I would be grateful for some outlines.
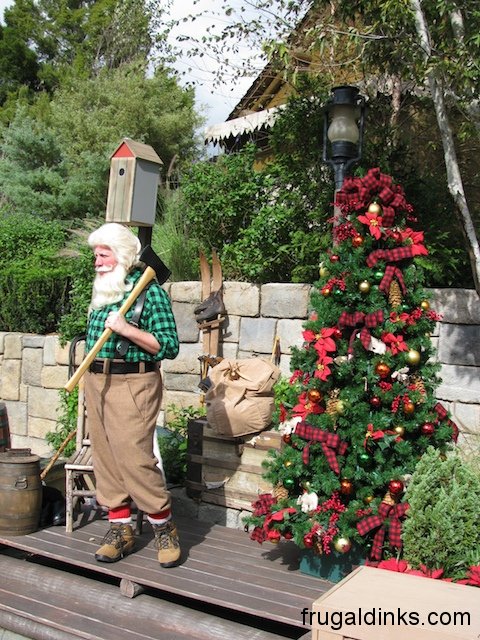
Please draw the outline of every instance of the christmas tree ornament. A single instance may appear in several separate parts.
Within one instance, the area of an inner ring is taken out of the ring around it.
[[[267,535],[267,539],[273,544],[278,544],[280,540],[281,536],[280,532],[276,531],[278,530],[271,529],[268,533]]]
[[[412,401],[408,401],[403,403],[403,411],[405,415],[412,415],[415,411],[415,405]]]
[[[363,502],[367,505],[368,505],[374,500],[374,496],[373,495],[369,495],[364,497]]]
[[[367,452],[365,451],[358,454],[358,462],[359,466],[363,468],[367,468],[371,465],[373,461],[371,455]]]
[[[368,212],[374,214],[379,215],[382,211],[381,205],[379,203],[375,202],[371,202],[368,207]]]
[[[294,479],[290,478],[285,478],[285,479],[283,482],[284,486],[288,489],[292,489],[294,487],[295,483]]]
[[[331,254],[329,258],[332,263],[335,263],[339,261],[340,259],[340,257],[336,254]]]
[[[394,279],[390,284],[388,297],[389,303],[392,308],[397,308],[401,306],[402,300],[402,294],[399,283]]]
[[[293,534],[290,530],[286,530],[283,535],[286,540],[291,540],[293,538]]]
[[[359,235],[357,235],[352,238],[352,243],[353,247],[357,248],[362,246],[364,242],[364,240],[363,236]]]
[[[391,369],[390,368],[387,364],[383,362],[379,362],[375,367],[375,371],[379,377],[383,379],[387,378],[390,374]]]
[[[319,276],[322,278],[324,278],[328,276],[329,274],[329,272],[327,268],[324,264],[325,263],[321,262],[319,268]]]
[[[337,413],[338,395],[339,397],[339,389],[333,389],[330,393],[328,398],[326,402],[326,413],[333,416]]]
[[[420,400],[417,402],[422,403],[425,401],[426,391],[425,385],[422,379],[418,376],[412,376],[412,385],[415,390],[419,392],[422,396]]]
[[[279,483],[275,485],[273,492],[274,497],[279,501],[285,500],[289,498],[289,493],[287,489],[282,483]]]
[[[420,352],[414,349],[410,349],[406,354],[407,360],[410,365],[418,365],[420,362],[421,357]]]
[[[293,463],[291,460],[285,460],[284,463],[283,462],[285,468],[287,468],[287,469],[291,467]]]
[[[341,339],[343,335],[341,330],[337,327],[335,327],[332,336],[335,340],[337,340]]]
[[[376,282],[381,282],[382,278],[383,280],[384,272],[380,270],[378,270],[373,273],[373,277]]]
[[[420,430],[423,435],[428,436],[432,436],[435,431],[435,425],[430,422],[426,422],[421,426]]]
[[[403,493],[404,489],[404,484],[401,480],[397,479],[393,479],[389,482],[388,487],[388,489],[390,493],[394,496],[398,496],[399,494]]]
[[[321,291],[322,295],[325,297],[326,297],[330,296],[331,292],[331,289],[327,287],[324,287]]]
[[[310,481],[304,481],[302,484],[302,486],[305,490],[310,491],[311,484]]]
[[[336,404],[336,413],[342,415],[345,413],[346,409],[346,403],[342,400],[338,400]]]
[[[337,298],[341,298],[344,296],[344,292],[340,289],[339,288],[335,288],[333,292],[335,297]]]
[[[308,532],[308,533],[304,535],[303,540],[304,546],[307,548],[312,548],[314,543],[314,536],[312,532]]]
[[[344,536],[340,536],[342,537],[335,538],[333,544],[334,544],[334,548],[337,552],[342,553],[347,553],[351,550],[352,546],[350,539]]]
[[[321,401],[323,399],[323,395],[319,390],[315,389],[310,389],[307,394],[308,398],[311,402],[317,403]]]
[[[353,492],[353,483],[350,479],[342,478],[340,481],[340,493],[343,495],[351,495]]]
[[[396,425],[393,430],[397,436],[402,437],[405,433],[405,429],[403,425]]]
[[[430,309],[430,304],[428,300],[423,300],[420,304],[420,308],[421,306],[422,310],[426,311]]]
[[[370,402],[369,400],[371,406],[376,409],[380,408],[382,404],[381,398],[380,397],[375,395],[370,398]]]
[[[282,439],[285,444],[290,444],[292,439],[291,436],[291,434],[287,433],[282,436]]]
[[[358,286],[359,291],[363,294],[368,294],[371,288],[371,287],[370,283],[366,280],[364,280],[360,282]]]
[[[400,231],[398,230],[393,230],[391,234],[392,239],[393,239],[396,244],[401,244],[402,242],[402,235]]]
[[[382,502],[391,506],[393,506],[396,502],[396,497],[394,497],[388,490],[387,492],[384,497],[383,496]]]

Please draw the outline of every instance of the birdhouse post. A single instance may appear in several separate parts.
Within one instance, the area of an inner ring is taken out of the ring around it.
[[[155,219],[156,204],[160,170],[163,163],[152,147],[125,137],[111,156],[110,174],[106,213],[106,222],[116,222],[131,226],[146,227],[153,227]]]

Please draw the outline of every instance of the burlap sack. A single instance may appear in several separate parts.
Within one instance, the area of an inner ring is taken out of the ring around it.
[[[233,437],[246,435],[264,430],[270,423],[274,407],[274,399],[273,386],[280,376],[280,370],[270,362],[261,358],[251,358],[236,360],[224,359],[218,364],[212,368],[209,374],[211,385],[205,396],[207,419],[212,429],[219,434]]]

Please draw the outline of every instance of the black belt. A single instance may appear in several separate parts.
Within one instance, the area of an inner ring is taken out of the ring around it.
[[[88,370],[93,373],[118,374],[144,373],[158,370],[158,363],[150,361],[146,362],[117,362],[110,360],[94,360]]]

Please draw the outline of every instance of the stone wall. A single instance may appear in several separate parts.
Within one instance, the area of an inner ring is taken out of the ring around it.
[[[46,433],[55,429],[59,406],[59,391],[68,380],[68,346],[62,348],[56,335],[45,336],[0,332],[0,401],[6,402],[13,447],[30,447],[37,455],[46,456],[52,454],[44,439]],[[220,356],[228,357],[271,356],[274,341],[278,337],[281,352],[280,367],[285,376],[290,374],[290,346],[302,346],[302,324],[307,316],[311,286],[304,284],[267,284],[260,286],[238,282],[225,282],[224,299],[228,315],[223,327]],[[437,397],[451,412],[460,429],[462,446],[478,451],[480,439],[480,307],[478,295],[472,290],[443,289],[434,291],[433,308],[444,316],[432,337],[437,347],[443,381],[437,391]],[[193,311],[201,296],[201,282],[194,281],[167,284],[166,289],[170,294],[181,343],[179,355],[174,361],[163,361],[165,390],[159,424],[164,423],[164,412],[170,404],[182,407],[199,405],[200,356],[203,352],[202,337],[199,333]],[[78,361],[84,356],[79,351]]]

